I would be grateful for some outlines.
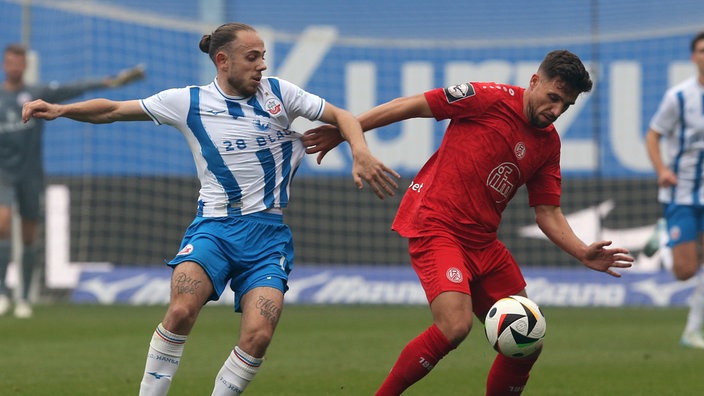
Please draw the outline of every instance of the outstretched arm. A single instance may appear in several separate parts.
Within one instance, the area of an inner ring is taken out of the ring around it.
[[[321,120],[322,121],[336,126],[338,131],[338,136],[348,141],[352,150],[353,164],[353,178],[359,189],[363,188],[363,184],[362,179],[366,180],[378,197],[382,199],[387,195],[392,197],[398,187],[393,175],[397,180],[401,176],[392,169],[386,166],[372,155],[364,139],[362,130],[359,123],[352,114],[327,102]]]
[[[151,119],[141,107],[139,100],[121,101],[114,101],[103,98],[68,104],[54,104],[46,102],[42,100],[37,100],[24,104],[22,114],[22,118],[23,122],[27,122],[31,118],[35,118],[51,120],[61,117],[69,118],[78,121],[98,124],[103,123],[110,123],[118,121],[149,121]]]
[[[621,248],[605,248],[613,243],[609,241],[600,241],[587,245],[576,236],[559,207],[546,205],[539,205],[534,208],[536,217],[536,222],[544,234],[559,247],[577,259],[588,268],[608,274],[615,277],[622,276],[612,268],[630,268],[634,259],[629,254],[628,250]]]
[[[143,65],[139,65],[123,70],[115,76],[111,76],[100,79],[84,79],[79,81],[57,85],[51,84],[44,86],[44,89],[36,96],[48,102],[55,103],[63,102],[77,97],[89,91],[107,88],[117,88],[142,79],[145,77],[145,70]]]
[[[377,106],[362,114],[358,118],[363,130],[367,131],[407,119],[422,117],[428,118],[433,116],[424,94],[420,94],[412,96],[398,98]],[[303,143],[307,147],[306,153],[311,154],[318,153],[317,162],[320,164],[325,154],[334,148],[345,140],[336,127],[328,125],[324,125],[305,132],[303,139]]]

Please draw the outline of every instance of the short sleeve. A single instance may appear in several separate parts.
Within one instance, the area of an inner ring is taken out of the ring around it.
[[[270,80],[273,90],[278,83],[278,87],[290,118],[293,119],[298,117],[302,117],[314,121],[319,120],[323,113],[325,105],[325,100],[317,95],[311,93],[288,81],[276,78]]]
[[[189,87],[184,88],[176,88],[165,90],[142,100],[140,102],[144,110],[153,120],[157,124],[178,125],[183,123],[183,119],[188,113],[190,102]]]
[[[674,131],[680,117],[680,113],[676,91],[670,89],[663,97],[658,109],[650,121],[649,128],[663,135],[669,135]]]

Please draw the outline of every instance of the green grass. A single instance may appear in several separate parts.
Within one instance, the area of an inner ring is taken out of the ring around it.
[[[678,340],[686,315],[686,309],[630,308],[543,308],[549,322],[545,350],[535,367],[524,396],[665,395],[704,395],[704,351],[685,349],[679,346]],[[34,318],[27,320],[18,320],[10,316],[0,318],[0,393],[5,396],[116,395],[136,395],[151,332],[163,315],[165,307],[100,306],[90,305],[47,305],[36,307]],[[246,392],[250,395],[372,395],[387,373],[404,345],[430,324],[429,311],[422,307],[374,306],[287,306],[263,368]],[[210,395],[214,377],[237,337],[239,317],[227,306],[208,306],[203,312],[189,340],[170,395]],[[434,371],[407,391],[404,395],[483,395],[484,383],[493,355],[480,327],[476,327],[467,340],[437,365]]]

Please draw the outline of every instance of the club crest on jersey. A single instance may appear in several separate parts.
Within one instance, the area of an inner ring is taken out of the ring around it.
[[[177,254],[178,255],[187,255],[193,252],[194,249],[192,245],[190,244],[188,244],[182,248]]]
[[[526,147],[524,143],[522,142],[518,142],[514,148],[514,152],[516,156],[519,160],[524,158],[526,151]]]
[[[271,98],[266,101],[265,106],[266,111],[273,115],[276,115],[280,113],[282,109],[282,104],[278,100],[274,98]]]
[[[452,103],[465,98],[470,97],[475,95],[475,91],[473,87],[470,83],[463,83],[445,88],[444,87],[444,92],[448,103]]]

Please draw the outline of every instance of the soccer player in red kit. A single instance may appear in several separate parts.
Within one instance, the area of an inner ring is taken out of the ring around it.
[[[392,228],[408,240],[411,261],[428,298],[434,323],[406,345],[376,395],[381,396],[398,395],[427,374],[445,356],[465,339],[473,325],[473,313],[482,321],[493,303],[499,299],[514,294],[526,296],[525,281],[514,258],[497,236],[502,213],[520,186],[525,184],[538,226],[552,242],[590,268],[617,277],[621,276],[613,269],[630,267],[633,259],[625,248],[607,248],[611,241],[600,241],[587,245],[576,236],[561,211],[560,138],[552,123],[574,103],[580,93],[591,91],[592,82],[581,60],[568,50],[557,50],[547,54],[526,88],[496,83],[474,82],[436,89],[418,95],[394,99],[359,115],[359,121],[365,131],[414,117],[433,117],[438,120],[450,120],[440,147],[425,164],[411,183],[400,205]],[[540,350],[532,355],[518,360],[497,354],[488,376],[485,395],[521,395]],[[342,140],[334,128],[325,126],[308,131],[304,140],[309,153],[318,153],[318,162]]]

